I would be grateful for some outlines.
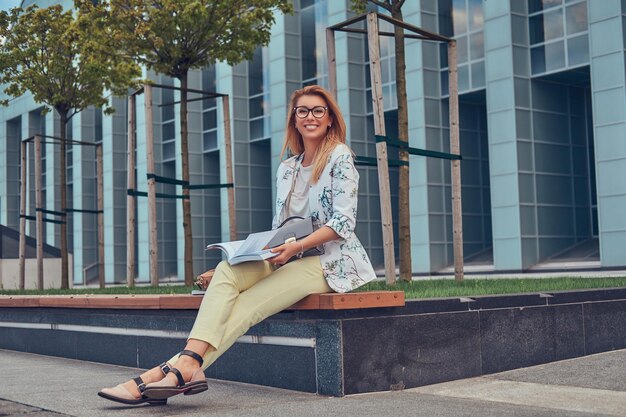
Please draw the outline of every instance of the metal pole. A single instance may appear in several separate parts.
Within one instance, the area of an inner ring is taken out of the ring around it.
[[[21,192],[20,195],[20,227],[19,250],[19,289],[25,289],[25,262],[26,240],[26,205],[27,183],[27,171],[26,167],[27,159],[26,152],[27,154],[27,143],[23,140],[21,143],[21,162],[20,185]]]
[[[229,100],[229,95],[222,96],[224,127],[225,153],[227,183],[233,184],[232,150],[231,139],[230,114]],[[229,232],[231,240],[236,240],[236,226],[235,193],[234,187],[227,188],[228,201],[229,223]]]
[[[386,142],[378,142],[376,145],[380,200],[383,242],[383,248],[386,280],[387,284],[395,284],[396,280],[393,230],[388,164],[387,146]],[[383,103],[382,84],[378,30],[378,18],[375,12],[370,12],[367,16],[368,37],[372,94],[374,118],[375,135],[385,136],[384,107]]]
[[[43,206],[42,179],[41,140],[41,136],[35,134],[35,183],[36,229],[36,243],[37,265],[37,289],[42,290],[43,288],[43,213],[41,210]]]
[[[150,281],[152,286],[158,286],[158,251],[157,228],[156,205],[156,186],[154,177],[147,180],[148,192],[149,226],[150,274]],[[147,169],[148,173],[154,173],[154,148],[153,127],[152,104],[152,86],[148,84],[144,85],[146,138],[147,156]]]
[[[337,88],[336,65],[335,32],[331,29],[327,28],[326,31],[327,57],[328,55],[328,71],[329,89],[333,97],[337,100]]]
[[[136,141],[135,124],[136,110],[135,112],[136,100],[136,96],[132,95],[128,97],[128,122],[127,145],[127,190],[136,190],[135,171],[135,145]],[[127,284],[129,288],[134,287],[135,271],[135,223],[136,197],[129,194],[127,196],[127,256]]]
[[[97,208],[98,212],[97,216],[98,230],[98,250],[99,272],[99,284],[100,288],[105,288],[105,275],[104,228],[103,197],[104,192],[103,189],[103,153],[102,144],[96,145],[97,181]]]
[[[464,279],[463,262],[463,239],[462,216],[461,185],[461,181],[460,160],[456,159],[451,161],[452,197],[453,223],[453,243],[454,259],[455,281],[461,281]],[[450,136],[450,152],[453,154],[460,154],[459,133],[458,79],[457,76],[457,46],[455,40],[451,40],[448,44],[449,87],[449,114]]]

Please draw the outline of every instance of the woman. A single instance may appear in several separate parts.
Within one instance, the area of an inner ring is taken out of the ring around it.
[[[182,393],[189,395],[207,390],[207,384],[203,370],[209,366],[252,326],[292,305],[309,294],[350,291],[374,279],[375,274],[365,251],[354,233],[357,206],[358,174],[354,166],[352,151],[345,144],[346,125],[336,103],[329,93],[319,86],[309,86],[292,93],[281,160],[287,148],[294,156],[282,162],[277,173],[276,214],[272,224],[274,229],[285,219],[292,216],[311,216],[322,226],[304,239],[286,243],[271,250],[277,255],[264,262],[249,262],[233,266],[224,261],[218,265],[206,293],[184,350],[163,364],[146,372],[139,377],[113,388],[105,388],[98,393],[101,397],[128,404],[150,403],[163,405],[169,397]],[[325,252],[318,256],[302,257],[302,252],[322,245]],[[286,263],[295,255],[297,260]]]

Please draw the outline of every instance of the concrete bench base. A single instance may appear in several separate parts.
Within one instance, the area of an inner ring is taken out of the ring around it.
[[[205,373],[210,377],[278,387],[335,396],[413,387],[492,373],[617,349],[626,348],[626,288],[552,293],[407,301],[405,306],[351,309],[295,309],[282,312],[269,318],[251,329]],[[159,363],[182,348],[196,314],[195,309],[173,308],[148,309],[142,308],[72,308],[41,305],[33,307],[0,307],[0,348],[93,361],[147,368]]]

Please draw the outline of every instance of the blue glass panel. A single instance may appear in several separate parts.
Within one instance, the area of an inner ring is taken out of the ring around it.
[[[217,132],[214,130],[211,131],[205,132],[203,134],[203,143],[204,149],[205,151],[217,149]]]
[[[588,39],[587,35],[577,37],[568,39],[567,41],[568,57],[568,65],[571,66],[589,63],[589,48]]]
[[[457,39],[457,63],[460,63],[467,62],[468,58],[468,40],[467,36],[462,36],[458,38]]]
[[[566,14],[565,12],[566,20],[567,34],[572,34],[588,30],[587,29],[587,6],[585,2],[574,5],[566,8]]]
[[[449,93],[448,80],[448,71],[443,71],[439,74],[441,74],[441,94],[444,95],[448,95]]]
[[[175,137],[175,124],[173,121],[168,123],[163,124],[162,133],[162,140],[164,141],[172,139],[176,138]]]
[[[469,24],[471,30],[474,30],[483,28],[483,11],[482,0],[468,0],[468,4]]]
[[[458,90],[460,91],[464,91],[468,90],[470,85],[469,80],[469,69],[467,65],[463,65],[458,67]]]
[[[316,61],[315,50],[316,46],[315,23],[315,7],[307,7],[301,11],[300,15],[301,33],[302,65],[302,77],[304,81],[315,77],[316,71]]]
[[[531,45],[557,38],[563,36],[563,13],[562,9],[552,11],[538,15],[529,18],[529,31]]]
[[[263,105],[263,96],[256,96],[258,97],[250,98],[249,103],[249,117],[252,118],[256,118],[262,116],[263,116],[264,112]]]
[[[454,34],[457,35],[467,32],[467,11],[465,5],[465,0],[453,0],[453,6],[452,13]]]
[[[565,65],[565,54],[563,41],[556,42],[537,47],[531,49],[531,53],[532,73],[535,74],[541,73],[564,67]]]
[[[562,0],[529,0],[529,13],[539,12],[539,11],[562,4]]]
[[[174,159],[175,157],[175,143],[173,142],[163,143],[163,159]]]
[[[472,87],[474,89],[481,88],[485,86],[485,66],[484,61],[480,61],[471,65]]]
[[[439,0],[438,9],[439,7],[439,33],[445,36],[452,37],[454,33],[453,31],[452,18],[452,0]]]
[[[214,110],[205,111],[203,114],[203,130],[214,128],[217,126],[217,117],[216,110],[212,109]]]
[[[564,43],[561,41],[554,43],[545,45],[546,67],[546,71],[549,71],[565,67],[565,56]]]
[[[482,31],[477,33],[470,35],[470,59],[473,60],[480,59],[484,57],[484,34]]]

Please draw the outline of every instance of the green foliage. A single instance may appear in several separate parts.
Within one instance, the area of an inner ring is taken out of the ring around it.
[[[113,111],[104,95],[106,89],[115,93],[125,93],[134,78],[141,74],[138,66],[131,61],[121,59],[113,44],[105,10],[86,0],[76,0],[77,11],[64,11],[60,5],[43,8],[32,6],[24,10],[16,8],[8,12],[0,12],[0,60],[0,83],[5,85],[5,94],[16,97],[30,90],[36,102],[45,104],[65,115],[72,111],[72,115],[92,105],[104,108],[106,113]]]
[[[292,12],[291,0],[110,0],[110,9],[116,29],[117,42],[139,62],[156,72],[180,79],[187,74],[188,70],[202,68],[212,64],[216,61],[224,61],[231,65],[251,58],[256,47],[269,44],[271,26],[274,22],[273,12],[277,9],[284,13]]]

